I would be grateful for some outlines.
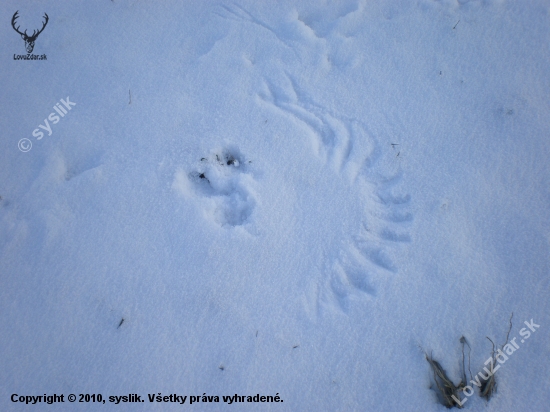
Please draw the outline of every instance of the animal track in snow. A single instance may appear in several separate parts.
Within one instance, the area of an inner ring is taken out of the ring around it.
[[[249,187],[253,180],[249,170],[250,161],[246,160],[237,148],[233,147],[212,152],[209,157],[204,157],[200,160],[197,170],[193,171],[186,176],[176,175],[174,186],[187,193],[185,182],[181,179],[186,179],[191,185],[192,192],[204,200],[200,203],[205,204],[205,216],[211,219],[220,225],[226,227],[242,226],[248,223],[256,203],[255,199]]]
[[[341,0],[337,2],[328,2],[320,7],[314,9],[310,7],[306,7],[300,14],[299,20],[303,22],[307,26],[311,28],[317,37],[321,38],[325,37],[337,26],[339,21],[346,20],[348,26],[354,22],[349,20],[355,13],[359,17],[363,8],[363,4],[355,0]]]
[[[266,92],[259,95],[262,100],[284,112],[308,127],[311,131],[312,141],[316,155],[332,166],[336,172],[346,174],[351,181],[356,179],[362,168],[369,165],[378,154],[374,142],[362,122],[352,118],[348,118],[330,111],[316,104],[304,93],[300,90],[295,80],[287,74],[287,86],[279,87],[266,81]]]
[[[84,150],[79,152],[71,152],[67,153],[59,151],[52,155],[50,162],[52,172],[57,179],[66,181],[68,182],[74,179],[78,180],[81,177],[87,176],[89,178],[97,177],[101,175],[104,154],[102,151]]]
[[[402,178],[395,152],[390,144],[384,149],[362,121],[329,110],[316,103],[298,87],[297,82],[287,73],[283,84],[266,81],[264,90],[259,96],[264,102],[289,116],[293,120],[309,129],[314,153],[338,175],[345,179],[360,195],[349,202],[361,202],[362,222],[357,222],[357,231],[340,240],[343,244],[336,257],[329,258],[328,276],[320,282],[315,304],[318,308],[319,300],[346,313],[351,300],[360,297],[375,297],[378,283],[389,275],[397,273],[398,269],[392,256],[396,249],[410,242],[411,238],[407,230],[414,216],[409,212],[410,194],[399,194],[398,186]]]
[[[391,257],[398,248],[412,241],[407,229],[413,218],[411,213],[407,211],[410,199],[409,195],[393,195],[390,189],[370,181],[371,195],[372,199],[365,211],[360,229],[345,242],[345,246],[341,248],[338,258],[334,260],[330,279],[328,283],[328,295],[324,297],[326,301],[335,303],[345,313],[349,310],[350,299],[360,296],[376,297],[376,284],[382,281],[387,276],[398,272],[398,268]]]
[[[291,49],[295,53],[297,52],[285,35],[285,30],[279,30],[258,18],[241,6],[234,4],[233,7],[221,6],[224,10],[222,13],[215,13],[219,16],[225,19],[233,20],[239,22],[247,22],[258,26],[272,33],[280,43]]]
[[[90,170],[92,170],[102,165],[101,158],[101,154],[98,153],[92,156],[83,157],[77,161],[72,161],[68,167],[67,165],[64,177],[68,181]]]

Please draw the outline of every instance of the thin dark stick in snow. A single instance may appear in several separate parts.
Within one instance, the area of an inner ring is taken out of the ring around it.
[[[495,350],[494,351],[495,346],[494,342],[488,337],[486,337],[492,344],[492,356],[494,356]]]
[[[453,30],[456,28],[460,21],[459,19],[458,21],[453,28]]]
[[[492,396],[496,391],[497,387],[495,372],[493,366],[497,360],[495,354],[495,345],[498,349],[498,347],[488,336],[487,339],[491,342],[492,346],[491,358],[491,367],[490,371],[485,370],[489,376],[480,387],[480,396],[484,398],[489,401]],[[509,335],[511,331],[512,325],[513,311],[509,321],[510,325],[507,334],[505,343],[500,346],[502,350],[509,340]],[[485,379],[483,375],[481,376]]]
[[[117,328],[117,329],[120,328],[120,327],[123,323],[125,319],[123,318],[122,318]]]
[[[495,372],[493,366],[495,358],[494,353],[495,355],[495,344],[489,337],[485,337],[492,343],[491,365],[490,372],[485,368],[488,375],[488,379],[481,375],[484,381],[480,387],[480,396],[486,399],[488,402],[492,396],[496,391],[496,380],[494,372]]]
[[[509,335],[512,327],[512,323],[513,313],[512,311],[511,316],[509,321],[510,325],[508,332],[506,336],[506,340],[504,344],[503,344],[501,348],[502,348],[507,344],[509,340]]]

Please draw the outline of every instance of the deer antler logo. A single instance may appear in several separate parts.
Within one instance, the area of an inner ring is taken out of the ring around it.
[[[16,11],[12,18],[12,26],[16,32],[20,34],[22,38],[25,42],[25,46],[28,54],[32,53],[34,48],[34,44],[39,34],[43,31],[47,24],[49,19],[48,14],[44,13],[45,20],[41,29],[37,31],[34,29],[32,36],[27,35],[27,31],[23,32],[19,31],[19,26],[15,26],[18,15],[18,11]]]

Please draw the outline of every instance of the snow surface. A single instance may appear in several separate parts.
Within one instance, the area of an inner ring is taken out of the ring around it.
[[[497,372],[498,392],[488,403],[476,393],[463,405],[467,411],[549,411],[550,398],[550,98],[550,3],[546,1],[496,0],[182,1],[5,1],[1,2],[0,122],[0,411],[156,411],[197,410],[356,411],[444,411],[432,386],[432,372],[423,351],[431,353],[457,384],[462,374],[461,335],[471,344],[471,373],[480,372],[492,349],[487,337],[504,345],[512,311],[512,336],[521,346]],[[141,395],[146,403],[26,405],[9,401],[12,395],[70,394]],[[264,404],[186,403],[148,403],[147,394],[169,395],[279,395],[285,402]],[[40,27],[44,11],[50,21],[36,41],[34,54],[47,54],[47,61],[14,61],[12,54],[24,54],[24,42],[9,24],[16,9],[21,27]],[[76,105],[40,141],[31,134],[67,95]],[[521,344],[519,332],[531,318],[540,328]],[[16,148],[21,137],[31,139],[32,149],[25,154]]]

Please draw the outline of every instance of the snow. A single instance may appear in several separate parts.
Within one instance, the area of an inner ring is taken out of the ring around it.
[[[0,142],[0,410],[10,411],[73,410],[136,410],[441,411],[425,351],[441,364],[456,385],[462,376],[462,335],[471,346],[471,370],[474,377],[491,355],[491,342],[504,346],[513,313],[510,337],[520,345],[495,375],[499,391],[487,402],[476,393],[466,398],[464,409],[490,411],[547,411],[550,358],[550,104],[550,4],[541,0],[370,0],[253,2],[247,0],[198,2],[121,0],[17,2],[10,0],[0,3],[3,19],[0,67],[2,136]],[[47,61],[14,60],[13,55],[24,54],[24,42],[8,23],[17,9],[21,28],[39,28],[45,11],[50,21],[36,41],[33,54],[47,54]],[[77,104],[47,132],[41,128],[55,104],[68,97]],[[223,403],[222,395],[279,395],[283,403]],[[65,403],[28,405],[12,402],[11,396],[53,395],[65,395]],[[105,404],[67,402],[68,394],[102,394]],[[148,394],[188,396],[186,404],[149,402]],[[109,403],[109,396],[140,394],[144,403]],[[219,395],[220,402],[189,403],[189,396]],[[540,326],[527,340],[520,332],[531,321]],[[29,138],[33,148],[25,153],[16,148],[20,139]],[[35,128],[45,132],[40,140],[32,134]]]

